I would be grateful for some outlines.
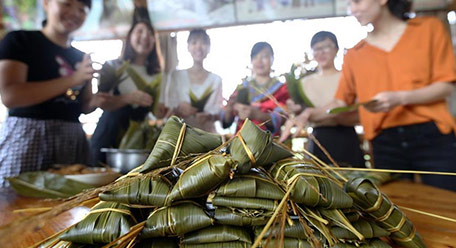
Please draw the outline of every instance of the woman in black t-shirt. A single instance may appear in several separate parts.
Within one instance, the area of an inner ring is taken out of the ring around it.
[[[79,28],[83,23],[91,6],[91,0],[48,0],[43,2],[47,18],[41,31],[16,31],[8,33],[0,44],[0,90],[2,102],[8,109],[9,115],[3,124],[0,136],[0,187],[5,187],[9,184],[3,178],[15,176],[24,171],[45,170],[52,164],[86,163],[88,158],[88,146],[86,138],[78,118],[81,113],[91,112],[95,106],[103,105],[104,95],[92,97],[90,81],[94,73],[89,56],[84,54],[70,45],[70,34]]]

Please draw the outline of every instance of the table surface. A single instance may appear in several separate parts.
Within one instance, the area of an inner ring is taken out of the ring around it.
[[[382,186],[381,189],[396,205],[406,207],[456,219],[456,192],[443,190],[428,186],[409,182],[396,181]],[[54,218],[46,221],[46,224],[38,229],[32,231],[16,233],[9,233],[7,228],[0,227],[0,241],[3,247],[11,247],[18,248],[30,246],[71,225],[82,219],[85,214],[90,210],[86,207],[77,207]],[[414,224],[429,248],[447,248],[456,247],[456,223],[404,210],[403,211]],[[39,199],[18,196],[12,191],[0,191],[0,225],[3,226],[27,215],[23,213],[13,213],[13,210],[42,206],[53,206],[58,203],[53,202],[43,201]]]

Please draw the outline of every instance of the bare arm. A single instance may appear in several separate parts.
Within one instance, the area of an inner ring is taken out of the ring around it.
[[[41,103],[52,98],[62,94],[69,88],[83,84],[88,80],[90,80],[94,71],[91,67],[91,63],[89,58],[85,56],[83,61],[77,71],[70,76],[39,82],[27,83],[28,66],[24,63],[12,60],[0,60],[0,91],[4,105],[9,108],[30,106]]]
[[[433,83],[425,87],[419,89],[407,91],[382,92],[376,95],[373,99],[377,99],[377,103],[367,106],[366,105],[366,109],[372,112],[387,112],[397,106],[402,105],[407,105],[426,104],[435,102],[443,100],[451,94],[454,87],[452,83],[446,82],[436,82],[438,83]]]

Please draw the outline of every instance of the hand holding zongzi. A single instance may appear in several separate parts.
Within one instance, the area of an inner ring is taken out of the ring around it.
[[[176,114],[181,117],[184,118],[186,118],[195,114],[199,111],[198,110],[190,104],[185,102],[180,102],[176,109]]]
[[[133,91],[127,94],[122,95],[122,99],[128,104],[133,105],[138,105],[143,107],[147,107],[151,106],[154,100],[150,95],[145,92],[140,90],[135,90],[137,91]]]

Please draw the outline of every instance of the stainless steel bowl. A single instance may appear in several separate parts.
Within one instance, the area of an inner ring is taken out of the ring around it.
[[[106,148],[102,148],[101,151],[106,153],[107,164],[111,167],[119,170],[121,174],[126,174],[131,170],[144,163],[149,155],[150,151],[146,150],[130,149],[120,149]]]

